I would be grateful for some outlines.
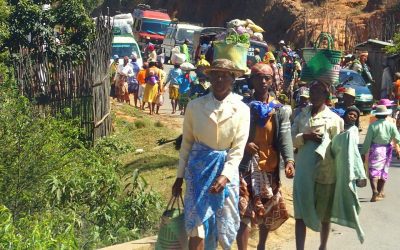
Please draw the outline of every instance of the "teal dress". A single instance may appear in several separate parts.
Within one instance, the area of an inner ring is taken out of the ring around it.
[[[358,149],[358,129],[356,126],[352,126],[347,130],[333,138],[331,150],[335,160],[336,172],[336,182],[333,201],[330,210],[330,221],[337,224],[355,229],[361,243],[363,243],[365,235],[360,225],[359,214],[361,209],[357,194],[356,185],[356,181],[362,179],[367,179],[360,153]]]
[[[322,218],[321,213],[317,210],[324,210],[332,201],[331,196],[327,196],[319,195],[324,192],[316,192],[316,186],[319,186],[318,190],[326,190],[330,193],[334,191],[334,186],[336,179],[332,159],[329,154],[330,150],[331,140],[334,136],[340,133],[344,125],[342,119],[327,107],[313,118],[311,115],[311,106],[303,108],[300,114],[296,117],[292,126],[292,136],[294,147],[299,150],[295,156],[296,170],[293,187],[294,215],[295,219],[302,219],[307,227],[315,231],[320,231]],[[324,135],[324,139],[321,144],[311,141],[303,141],[303,134],[309,132],[317,130]]]

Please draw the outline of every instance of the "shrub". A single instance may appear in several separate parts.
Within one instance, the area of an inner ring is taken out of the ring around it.
[[[138,127],[138,129],[146,127],[146,122],[142,120],[138,120],[134,121],[134,123],[137,129]]]
[[[55,118],[51,117],[43,117],[31,105],[26,98],[19,96],[15,90],[5,85],[0,85],[0,194],[0,204],[5,205],[0,207],[0,249],[21,249],[92,248],[137,238],[155,227],[161,208],[160,199],[157,194],[148,189],[147,184],[135,173],[127,181],[123,175],[121,163],[116,160],[118,154],[131,151],[131,147],[123,144],[113,137],[100,140],[93,148],[88,148],[80,139],[82,135],[76,120],[64,119],[66,114],[61,114]]]
[[[154,124],[155,127],[164,127],[164,124],[162,122],[158,121],[157,120]]]

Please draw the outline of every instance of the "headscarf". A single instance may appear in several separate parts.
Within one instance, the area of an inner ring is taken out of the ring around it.
[[[256,63],[251,69],[251,76],[260,75],[268,75],[273,76],[273,71],[272,67],[268,64],[264,63]]]

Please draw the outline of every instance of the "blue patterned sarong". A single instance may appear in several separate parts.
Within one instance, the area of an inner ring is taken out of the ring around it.
[[[227,153],[226,151],[218,151],[196,142],[192,147],[185,173],[186,188],[184,214],[185,216],[185,228],[188,233],[203,224],[205,232],[205,249],[208,250],[216,249],[219,242],[223,249],[230,249],[232,244],[235,239],[240,223],[240,219],[238,207],[239,195],[239,179],[238,168],[233,177],[229,181],[222,192],[215,194],[210,193],[209,191],[216,178],[220,176],[224,166]]]

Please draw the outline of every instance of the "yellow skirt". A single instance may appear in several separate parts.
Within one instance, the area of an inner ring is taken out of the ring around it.
[[[169,91],[169,98],[172,100],[178,100],[179,98],[179,87],[178,87],[171,85],[170,84]]]
[[[151,85],[151,84],[146,83],[145,89],[144,92],[144,102],[156,103],[156,99],[158,94],[158,84]]]

